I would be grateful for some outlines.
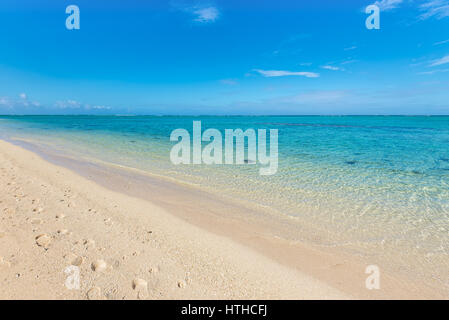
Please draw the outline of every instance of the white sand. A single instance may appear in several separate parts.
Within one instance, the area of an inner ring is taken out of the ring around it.
[[[343,299],[351,297],[325,283],[291,268],[286,267],[242,245],[189,224],[146,201],[108,190],[64,168],[53,165],[30,152],[0,140],[0,299],[85,299],[89,298],[120,299],[283,299]],[[63,272],[69,265],[80,265],[80,289],[69,290],[65,285],[67,275]]]

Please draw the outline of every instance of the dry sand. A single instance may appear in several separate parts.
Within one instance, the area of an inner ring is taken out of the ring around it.
[[[282,265],[226,237],[214,234],[191,224],[147,201],[109,190],[69,170],[50,163],[31,152],[0,140],[0,299],[230,299],[343,299],[352,297],[325,283],[297,270]],[[68,275],[63,271],[71,265],[80,266],[80,288],[69,290],[65,284]]]

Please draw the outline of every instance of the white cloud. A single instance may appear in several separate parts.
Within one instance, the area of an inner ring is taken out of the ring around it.
[[[26,94],[22,93],[17,96],[19,98],[0,97],[0,110],[7,110],[9,114],[11,112],[23,114],[42,114],[66,112],[86,113],[90,111],[105,112],[112,109],[111,107],[103,105],[92,105],[79,102],[75,100],[64,100],[56,101],[52,106],[44,105],[36,101],[30,100]]]
[[[11,104],[10,100],[6,97],[0,97],[0,104],[1,106],[5,106],[10,107],[11,105]]]
[[[200,23],[210,23],[215,22],[219,18],[220,14],[219,9],[210,2],[206,3],[202,3],[192,4],[193,1],[173,0],[169,3],[175,10],[179,10],[190,14],[194,16],[193,21]]]
[[[55,103],[55,107],[62,109],[70,109],[68,108],[74,109],[78,109],[82,107],[82,105],[80,102],[73,100],[66,100],[64,101],[58,101]]]
[[[93,106],[92,109],[99,110],[109,110],[112,108],[108,106],[99,105],[101,106]]]
[[[210,7],[198,8],[194,8],[192,12],[197,16],[194,20],[195,21],[203,23],[213,22],[217,20],[219,16],[219,12],[217,8],[212,6]]]
[[[433,61],[430,65],[431,66],[437,66],[449,63],[449,55],[447,55],[439,59]]]
[[[437,42],[432,45],[439,45],[444,44],[449,42],[449,39],[446,40]]]
[[[449,1],[447,0],[432,0],[423,4],[419,7],[422,12],[424,12],[420,15],[420,19],[424,20],[429,18],[432,17],[436,17],[437,19],[441,19],[447,17],[449,17]]]
[[[20,105],[26,107],[32,106],[35,107],[39,107],[40,105],[40,103],[36,101],[30,101],[28,98],[27,94],[23,93],[20,93],[19,95],[20,99],[19,101],[15,101],[14,104],[16,105]]]
[[[341,71],[344,70],[338,67],[327,65],[323,66],[321,68],[334,71]]]
[[[86,110],[110,110],[111,108],[112,107],[101,105],[92,105],[79,102],[75,100],[66,100],[62,101],[57,101],[53,106],[59,109],[68,109],[85,111]]]
[[[394,9],[398,7],[403,1],[404,0],[380,0],[382,1],[377,1],[373,4],[377,6],[378,6],[381,11],[386,11]]]
[[[20,108],[24,108],[28,110],[31,108],[36,107],[40,107],[41,105],[39,102],[35,101],[29,100],[27,95],[25,93],[21,93],[17,96],[20,98],[16,99],[7,97],[0,97],[0,106],[6,107],[12,109],[16,108],[16,107]]]
[[[265,77],[272,77],[293,76],[302,76],[310,78],[315,78],[319,77],[319,73],[309,72],[296,72],[280,70],[265,70],[255,69],[254,71],[258,72],[259,73]]]
[[[425,2],[418,5],[418,8],[421,12],[418,19],[424,20],[433,17],[440,19],[447,17],[449,17],[449,0],[426,0]],[[372,3],[378,6],[381,11],[387,11],[392,10],[399,7],[405,0],[379,0]]]
[[[354,63],[359,61],[355,59],[350,59],[345,61],[344,61],[340,63],[342,65]]]
[[[442,73],[449,72],[449,69],[440,69],[436,70],[423,72],[416,73],[419,75],[429,75],[437,73]]]
[[[350,46],[352,47],[344,48],[344,51],[348,51],[357,49],[357,46]]]

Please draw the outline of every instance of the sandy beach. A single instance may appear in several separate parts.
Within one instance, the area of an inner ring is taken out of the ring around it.
[[[293,299],[316,298],[348,298],[348,296],[324,283],[285,267],[227,239],[212,234],[184,222],[151,203],[110,191],[63,168],[52,165],[30,152],[2,141],[0,145],[1,194],[0,255],[1,280],[0,299],[85,299],[89,298],[112,299],[186,299],[285,298]],[[70,290],[65,287],[66,276],[64,270],[71,265],[80,266],[80,290]]]
[[[5,141],[0,141],[1,199],[0,250],[1,286],[0,299],[343,299],[416,298],[441,297],[433,291],[418,284],[409,285],[406,280],[382,274],[382,290],[367,290],[365,286],[365,264],[352,257],[339,255],[298,244],[289,243],[267,236],[268,225],[238,220],[230,214],[228,218],[220,217],[207,207],[234,212],[243,209],[210,197],[195,195],[194,190],[153,182],[146,188],[139,186],[140,193],[128,185],[128,176],[93,166],[81,170],[84,176],[74,173],[81,164],[74,162],[65,168],[43,159],[39,155]],[[80,289],[70,289],[64,284],[69,276],[64,271],[71,266],[79,267]]]

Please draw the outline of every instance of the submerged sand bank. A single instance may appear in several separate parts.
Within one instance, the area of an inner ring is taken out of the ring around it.
[[[358,262],[348,261],[347,257],[336,256],[299,245],[290,245],[265,237],[264,225],[256,227],[234,219],[232,212],[242,209],[210,197],[197,203],[194,193],[169,184],[154,183],[138,192],[127,184],[127,177],[93,166],[83,170],[85,177],[48,162],[31,152],[0,140],[1,197],[0,246],[0,299],[34,298],[55,299],[81,299],[98,297],[112,299],[140,299],[243,298],[258,299],[401,298],[433,297],[434,295],[420,287],[406,285],[400,280],[384,275],[381,290],[366,290],[365,283],[364,265]],[[69,290],[64,284],[68,275],[63,272],[69,265],[80,265],[80,290]],[[227,210],[231,214],[226,219],[218,215],[220,210]],[[95,183],[88,177],[96,177]]]

